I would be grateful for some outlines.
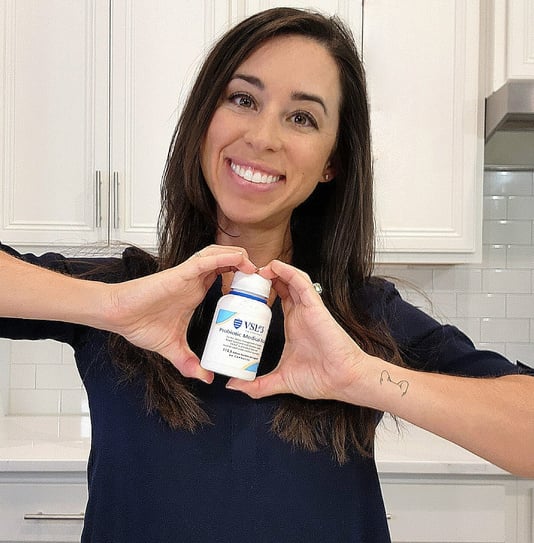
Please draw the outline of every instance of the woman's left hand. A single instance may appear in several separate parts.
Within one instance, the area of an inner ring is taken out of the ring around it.
[[[325,306],[307,274],[285,263],[275,260],[260,271],[260,275],[273,280],[273,287],[281,298],[285,324],[285,346],[278,365],[271,373],[261,376],[250,382],[233,378],[227,383],[227,388],[244,392],[254,398],[258,398],[275,394],[290,393],[309,399],[343,399],[345,391],[350,388],[353,394],[355,385],[361,376],[367,356],[334,319]]]

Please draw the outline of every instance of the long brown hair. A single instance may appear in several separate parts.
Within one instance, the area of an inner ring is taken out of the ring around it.
[[[352,338],[367,352],[399,364],[403,363],[394,342],[380,323],[372,322],[358,305],[356,290],[370,280],[373,267],[374,238],[372,163],[368,105],[364,72],[351,33],[337,17],[329,17],[310,11],[288,8],[274,8],[251,16],[226,33],[212,49],[202,67],[185,105],[172,139],[162,183],[162,206],[159,223],[159,256],[156,262],[145,255],[145,267],[139,257],[133,275],[171,267],[184,261],[196,251],[214,242],[218,226],[215,202],[204,179],[200,163],[200,149],[215,109],[230,79],[239,65],[262,44],[279,36],[298,35],[316,40],[330,52],[339,69],[342,93],[337,140],[332,159],[336,174],[334,181],[320,184],[311,196],[293,212],[291,222],[293,249],[293,263],[322,284],[324,304]],[[369,409],[334,401],[312,401],[289,395],[281,401],[274,415],[272,429],[283,439],[309,450],[330,447],[335,458],[341,463],[347,461],[352,451],[372,455],[374,435],[378,414]],[[115,337],[113,350],[116,362],[130,379],[140,375],[146,380],[146,399],[149,410],[157,410],[171,427],[193,430],[208,419],[195,396],[190,381],[184,378],[167,362],[152,353],[143,353]],[[199,309],[193,320],[201,318]]]

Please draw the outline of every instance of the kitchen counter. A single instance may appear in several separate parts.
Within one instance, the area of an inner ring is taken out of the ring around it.
[[[89,416],[0,416],[0,472],[78,472],[86,470],[90,443],[91,428]],[[376,444],[376,456],[378,469],[381,474],[418,474],[507,475],[505,471],[467,451],[447,441],[402,421],[399,430],[391,419],[386,416],[378,429]]]

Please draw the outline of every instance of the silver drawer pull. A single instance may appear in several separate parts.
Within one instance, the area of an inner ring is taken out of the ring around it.
[[[84,513],[76,514],[47,514],[40,512],[36,513],[24,514],[24,520],[34,520],[57,521],[84,521]]]

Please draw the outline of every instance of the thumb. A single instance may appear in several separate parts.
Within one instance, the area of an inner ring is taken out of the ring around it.
[[[247,381],[235,378],[231,378],[226,385],[227,389],[243,392],[253,398],[256,399],[278,394],[288,393],[289,391],[285,383],[278,372],[275,369],[274,371],[266,375],[257,378],[253,381]]]
[[[164,352],[160,352],[161,355],[165,357],[177,368],[180,373],[186,377],[195,378],[209,384],[213,383],[214,376],[213,372],[207,370],[201,367],[199,359],[191,350],[189,347],[181,347],[183,348],[174,353]]]

